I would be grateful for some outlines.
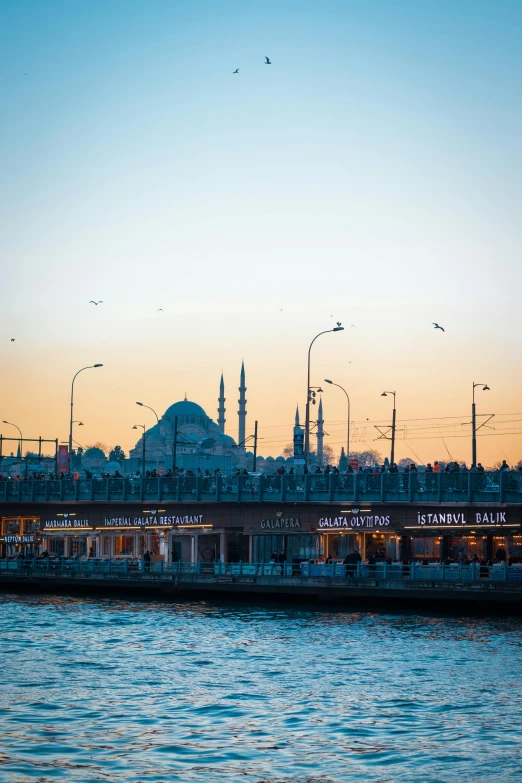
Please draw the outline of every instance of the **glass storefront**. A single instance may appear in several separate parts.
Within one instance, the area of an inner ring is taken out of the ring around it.
[[[121,535],[115,537],[115,547],[114,551],[116,556],[120,555],[133,556],[134,554],[134,535]]]
[[[441,541],[440,537],[413,537],[411,543],[411,555],[414,560],[440,560],[441,554]]]
[[[319,536],[311,534],[273,535],[267,534],[252,537],[252,561],[258,563],[281,562],[285,561],[293,563],[316,558],[319,554]]]
[[[51,556],[60,557],[65,557],[65,537],[52,536],[47,539],[47,550]]]

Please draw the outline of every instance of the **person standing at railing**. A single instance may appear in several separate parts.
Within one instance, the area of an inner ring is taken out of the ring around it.
[[[505,562],[506,558],[506,550],[501,546],[499,546],[496,552],[495,556],[497,561],[501,563]]]
[[[151,556],[149,551],[147,550],[144,554],[143,556],[144,570],[145,574],[150,572],[151,564]]]

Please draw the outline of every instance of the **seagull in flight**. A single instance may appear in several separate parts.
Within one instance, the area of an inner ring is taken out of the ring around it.
[[[15,340],[15,338],[11,338],[11,342],[14,342]]]
[[[157,312],[162,311],[163,312],[164,311],[163,308],[158,308]]]
[[[434,326],[435,329],[439,329],[444,332],[445,332],[445,329],[436,323],[434,322],[432,322]]]
[[[341,322],[337,322],[337,326],[340,327],[341,326]]]
[[[103,303],[103,300],[96,301],[92,300],[90,300],[89,303],[91,303],[97,306],[98,304]]]
[[[239,68],[237,68],[233,73],[233,74],[237,74],[239,72]]]
[[[269,58],[270,57],[265,56],[265,64],[272,64]]]

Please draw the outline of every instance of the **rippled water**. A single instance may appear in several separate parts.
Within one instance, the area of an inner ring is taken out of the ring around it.
[[[218,605],[201,602],[179,604],[57,597],[1,596],[0,781],[59,781],[276,781],[405,781],[434,782],[521,780],[522,664],[522,623],[518,618],[484,619],[407,614],[349,613]]]

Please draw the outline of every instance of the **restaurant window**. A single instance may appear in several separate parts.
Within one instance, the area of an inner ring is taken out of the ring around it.
[[[50,537],[48,540],[48,550],[51,555],[59,557],[64,557],[65,549],[65,538],[61,537]]]
[[[440,545],[440,538],[421,537],[412,538],[412,558],[419,560],[439,560],[441,548]]]
[[[134,555],[134,536],[128,536],[123,535],[115,537],[115,555]]]
[[[21,535],[21,521],[18,517],[18,519],[6,519],[4,522],[4,535]]]
[[[453,560],[458,560],[462,558],[472,558],[476,555],[481,560],[486,557],[486,540],[482,536],[478,537],[474,536],[462,536],[460,537],[452,537],[450,547],[450,558]]]
[[[299,562],[317,558],[319,553],[319,540],[317,536],[308,534],[300,534],[298,535],[288,535],[287,539],[286,558],[287,562]]]
[[[86,556],[87,552],[87,541],[86,537],[73,537],[69,539],[70,543],[70,555],[80,557]]]
[[[522,535],[515,535],[513,536],[507,536],[507,553],[510,558],[515,562],[522,562]]]
[[[137,553],[139,557],[143,557],[144,554],[146,550],[146,536],[141,534],[138,538],[138,553]]]
[[[156,556],[160,554],[160,539],[159,535],[155,534],[151,534],[150,539],[150,550],[151,554]]]
[[[109,556],[109,558],[111,554],[110,547],[110,536],[103,536],[102,539],[102,556]]]
[[[326,536],[328,548],[327,555],[335,560],[344,560],[347,554],[351,553],[356,546],[355,535],[337,534],[330,534]]]
[[[285,551],[286,556],[285,539],[285,535],[262,535],[258,536],[253,536],[253,558],[254,562],[262,563],[266,563],[277,560],[281,551]]]
[[[28,535],[29,534],[34,534],[40,531],[40,519],[24,519],[24,534]]]

